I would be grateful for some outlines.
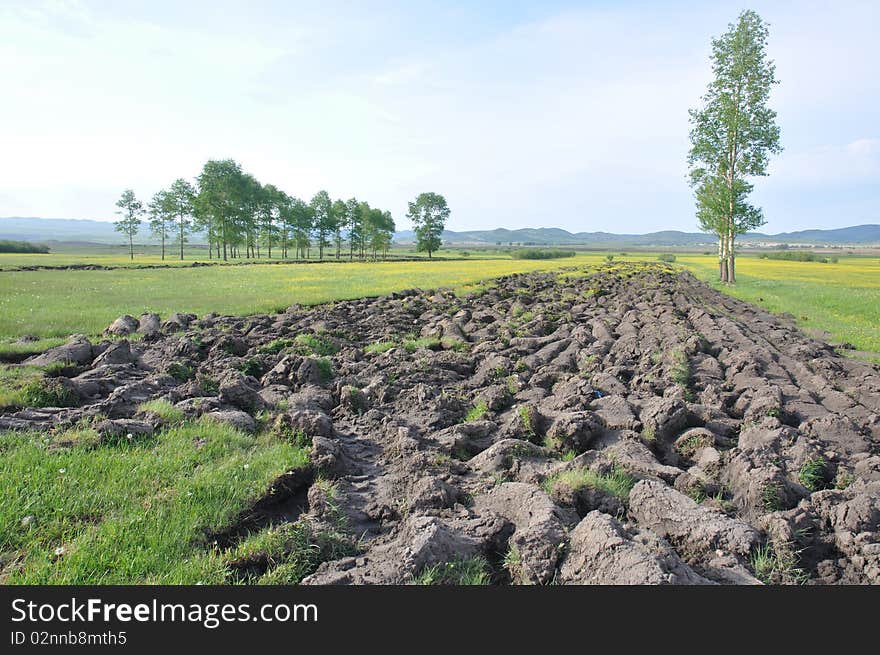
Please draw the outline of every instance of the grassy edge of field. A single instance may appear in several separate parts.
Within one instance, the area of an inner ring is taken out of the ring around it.
[[[218,536],[233,528],[259,499],[279,492],[279,481],[297,475],[310,477],[309,450],[295,438],[266,429],[253,436],[204,417],[196,420],[179,420],[153,435],[123,435],[115,439],[101,438],[90,423],[54,434],[6,432],[0,435],[0,487],[4,491],[0,505],[0,584],[206,584],[251,583],[296,584],[323,561],[354,553],[357,545],[337,529],[319,528],[303,519],[276,527],[266,526],[248,530],[241,538],[218,544]],[[332,502],[333,484],[325,483]]]
[[[113,309],[95,311],[101,300],[100,289],[113,286],[113,281],[103,284],[119,271],[78,271],[64,293],[52,293],[50,283],[66,273],[59,271],[20,272],[11,275],[40,276],[17,282],[21,286],[29,282],[33,290],[20,288],[16,307],[8,299],[0,299],[0,357],[12,362],[63,343],[68,335],[79,331],[95,338],[105,326],[125,312],[136,316],[143,311],[156,311],[164,316],[173,311],[243,315],[281,311],[295,302],[306,306],[379,295],[417,286],[424,288],[452,287],[461,293],[482,288],[490,279],[514,273],[595,265],[606,262],[609,252],[579,252],[576,257],[552,260],[526,260],[473,258],[432,262],[332,263],[304,265],[293,275],[282,274],[283,266],[259,273],[241,267],[235,272],[211,273],[209,269],[175,270],[170,284],[169,269],[148,270],[150,283],[139,286],[128,279],[119,284],[127,295],[106,300]],[[880,276],[880,258],[842,257],[840,263],[774,261],[741,254],[738,285],[724,286],[715,281],[715,257],[706,255],[678,254],[677,264],[720,291],[777,313],[791,313],[804,331],[823,339],[822,330],[832,342],[853,345],[841,353],[874,361],[880,361],[880,284],[872,280]],[[614,261],[657,261],[657,253],[614,254]],[[16,338],[28,333],[39,339],[21,344]],[[62,302],[69,303],[62,317],[52,309]],[[201,283],[197,290],[188,285],[186,276]],[[187,296],[199,299],[193,303],[181,298]],[[149,291],[150,302],[143,302]],[[190,290],[181,296],[181,288]]]

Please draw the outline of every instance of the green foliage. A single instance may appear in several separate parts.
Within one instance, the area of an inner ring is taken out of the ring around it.
[[[295,339],[295,343],[300,346],[304,354],[312,354],[323,357],[328,356],[332,356],[338,352],[338,348],[332,343],[317,336],[309,334],[300,334]]]
[[[56,371],[57,367],[11,366],[0,364],[0,409],[8,407],[66,407],[76,405],[78,400],[76,393],[60,379],[46,376]]]
[[[825,257],[813,252],[803,251],[776,251],[778,252],[761,253],[758,258],[787,261],[812,262],[825,263],[829,263],[829,258]]]
[[[453,585],[464,586],[487,585],[491,583],[491,572],[487,561],[481,556],[468,559],[457,558],[452,561],[424,568],[415,580],[415,584],[422,585]]]
[[[511,251],[511,257],[514,259],[526,259],[535,260],[556,259],[573,257],[577,254],[574,250],[552,249],[526,248]]]
[[[427,252],[430,259],[433,252],[437,251],[442,244],[442,235],[446,221],[450,214],[445,198],[441,195],[431,192],[419,194],[415,201],[410,202],[407,217],[412,223],[416,239],[416,248],[418,252]]]
[[[686,400],[692,401],[694,394],[691,388],[692,374],[689,360],[685,352],[681,350],[676,350],[673,354],[673,363],[670,372],[670,379],[684,390]]]
[[[464,418],[464,422],[470,422],[482,419],[488,411],[488,407],[485,401],[479,401],[468,411]]]
[[[657,256],[657,260],[668,263],[672,263],[676,262],[676,255],[672,254],[661,254]]]
[[[824,458],[819,457],[809,459],[802,464],[798,472],[798,478],[803,485],[811,492],[817,491],[826,487],[828,480],[827,464]]]
[[[395,345],[395,341],[384,341],[367,345],[364,349],[364,353],[383,353],[388,351],[392,349]]]
[[[421,348],[432,350],[436,350],[440,348],[441,344],[441,340],[436,337],[422,337],[420,338],[413,338],[404,340],[402,344],[404,349],[409,353],[413,353],[417,350]]]
[[[596,489],[624,500],[628,498],[630,492],[636,482],[635,478],[627,473],[623,468],[615,464],[610,472],[605,474],[595,472],[591,469],[584,467],[577,468],[557,474],[546,479],[542,486],[548,493],[552,493],[558,485],[564,485],[574,490],[587,487]]]
[[[262,375],[263,369],[262,363],[257,358],[249,358],[242,361],[236,368],[244,374],[258,378]]]
[[[334,369],[331,360],[325,357],[315,359],[322,379],[325,383],[334,377]]]
[[[120,217],[114,224],[115,230],[123,234],[128,238],[130,259],[133,259],[133,237],[139,231],[140,225],[140,218],[144,212],[143,205],[136,197],[132,189],[126,189],[115,205],[120,209],[116,212]]]
[[[781,491],[778,483],[772,482],[764,485],[761,492],[762,505],[765,511],[770,512],[778,511],[782,509],[782,504],[780,495]]]
[[[25,241],[5,240],[0,239],[0,253],[40,254],[49,254],[49,247],[42,244],[36,244]]]
[[[166,373],[179,381],[184,382],[192,379],[195,375],[194,369],[188,365],[181,362],[172,362],[166,369]]]
[[[229,556],[230,568],[234,571],[240,572],[237,577],[246,582],[277,585],[295,585],[314,572],[321,563],[356,554],[357,550],[348,538],[337,532],[317,529],[304,518],[292,523],[288,523],[253,534],[235,548]]]
[[[294,339],[286,338],[277,338],[258,348],[258,352],[262,354],[278,354],[283,350],[290,347],[295,343]]]
[[[691,130],[690,134],[691,148],[688,155],[691,183],[694,188],[697,202],[697,216],[701,229],[718,235],[721,281],[734,282],[734,237],[764,224],[762,211],[748,204],[747,198],[753,187],[746,178],[767,175],[769,155],[782,151],[779,143],[780,131],[775,121],[776,113],[768,104],[771,87],[777,83],[774,63],[766,58],[768,28],[756,12],[749,10],[742,12],[726,33],[712,42],[712,65],[714,77],[702,99],[701,108],[690,111]]]
[[[0,552],[5,553],[7,584],[220,584],[227,581],[229,563],[222,552],[212,547],[212,535],[228,529],[271,488],[273,481],[285,472],[308,466],[308,452],[264,435],[250,436],[223,424],[202,420],[173,426],[159,433],[150,443],[124,448],[96,445],[75,436],[84,430],[58,434],[55,441],[64,442],[71,433],[73,446],[53,449],[42,433],[0,433],[0,491],[5,502],[0,503]]]
[[[183,411],[165,399],[158,399],[141,403],[138,407],[138,413],[145,414],[153,414],[159,417],[165,424],[177,424],[184,421],[185,415]]]
[[[199,385],[204,392],[210,394],[215,394],[219,392],[219,382],[215,378],[208,376],[199,376],[198,381]]]
[[[842,490],[850,486],[856,479],[854,475],[841,467],[838,470],[834,482],[834,488]]]
[[[808,578],[808,574],[799,567],[797,552],[788,544],[766,544],[758,547],[752,555],[750,562],[756,577],[766,584],[804,584]]]
[[[31,407],[64,407],[75,406],[78,402],[78,398],[75,392],[58,379],[52,378],[30,380],[21,388],[21,396],[24,406]]]
[[[528,405],[523,405],[517,408],[517,412],[523,429],[530,440],[534,439],[536,436],[536,432],[533,417],[533,409]]]

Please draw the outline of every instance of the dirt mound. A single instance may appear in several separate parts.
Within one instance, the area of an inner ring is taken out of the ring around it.
[[[465,298],[446,290],[412,291],[306,309],[294,306],[282,314],[235,317],[176,315],[163,322],[125,317],[110,332],[144,332],[141,341],[91,344],[82,336],[37,358],[39,363],[64,361],[74,367],[69,383],[81,400],[79,407],[20,410],[0,416],[0,429],[54,429],[99,414],[111,423],[133,418],[161,428],[160,416],[138,414],[139,403],[162,398],[192,417],[210,413],[249,430],[269,429],[310,442],[312,467],[303,489],[290,490],[298,507],[262,505],[225,535],[231,541],[250,528],[305,513],[313,522],[331,522],[359,542],[361,554],[324,563],[305,583],[406,583],[439,565],[480,559],[493,582],[748,584],[757,582],[880,583],[880,369],[839,356],[834,349],[799,332],[792,321],[718,293],[689,275],[661,265],[614,264],[597,270],[513,275]]]

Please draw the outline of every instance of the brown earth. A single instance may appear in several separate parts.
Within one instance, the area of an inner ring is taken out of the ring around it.
[[[110,340],[94,345],[81,336],[30,361],[38,365],[62,361],[73,367],[62,381],[80,400],[78,407],[13,410],[0,417],[0,429],[57,429],[86,417],[107,417],[98,426],[104,432],[155,431],[162,419],[136,413],[140,402],[163,397],[193,416],[208,414],[250,431],[261,423],[310,437],[312,471],[276,483],[272,498],[264,498],[220,539],[231,544],[256,526],[305,517],[317,524],[333,521],[360,543],[360,555],[323,563],[304,583],[406,583],[434,564],[483,555],[501,583],[748,584],[757,582],[880,583],[880,368],[838,355],[831,346],[803,335],[791,320],[720,294],[690,275],[659,265],[619,264],[591,273],[535,273],[505,277],[481,294],[459,297],[450,291],[410,291],[307,309],[294,306],[281,314],[234,317],[174,315],[162,323],[156,315],[120,318],[108,330],[118,336],[142,332],[140,341]],[[311,334],[328,358],[309,352],[316,342],[270,343]],[[324,484],[312,484],[319,478],[334,480],[337,491],[332,512]],[[395,342],[384,352],[369,352],[368,345]],[[624,479],[623,491],[600,482]]]

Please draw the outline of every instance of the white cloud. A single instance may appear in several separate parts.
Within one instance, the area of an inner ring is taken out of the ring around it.
[[[694,229],[692,201],[685,179],[689,107],[695,106],[709,78],[709,40],[735,18],[738,7],[705,4],[698,9],[649,5],[564,11],[506,27],[472,29],[473,10],[459,10],[457,32],[435,32],[431,10],[409,7],[388,15],[355,7],[322,15],[286,2],[261,12],[233,7],[186,21],[167,7],[150,18],[129,16],[116,5],[98,12],[90,2],[0,7],[0,85],[12,100],[0,103],[1,178],[0,216],[14,213],[101,218],[111,216],[118,191],[130,185],[145,197],[178,176],[194,176],[208,157],[234,157],[258,177],[307,198],[321,187],[340,197],[358,196],[392,210],[400,220],[411,195],[429,189],[447,194],[456,228],[549,224],[571,228],[636,232],[670,227]],[[771,24],[771,49],[782,84],[773,93],[783,131],[784,153],[773,160],[770,177],[758,181],[759,191],[774,197],[774,216],[791,212],[782,196],[829,190],[842,199],[849,185],[878,180],[876,113],[880,92],[873,68],[880,54],[872,33],[878,9],[869,3],[849,3],[829,12],[819,4],[802,4],[796,15],[786,3],[757,2]],[[879,191],[858,201],[876,208]]]

